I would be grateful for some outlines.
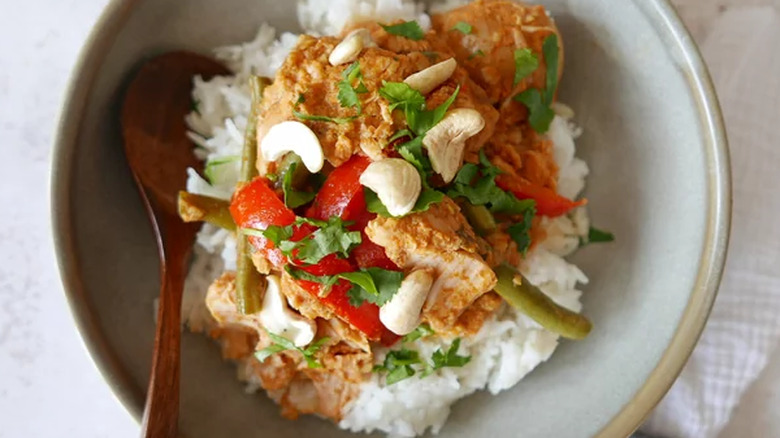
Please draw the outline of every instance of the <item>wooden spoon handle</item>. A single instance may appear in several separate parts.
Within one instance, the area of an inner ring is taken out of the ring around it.
[[[182,225],[172,223],[179,218],[158,211],[154,223],[158,228],[158,247],[160,254],[161,291],[157,319],[157,323],[151,372],[141,430],[141,438],[175,438],[177,435],[179,411],[181,316],[181,306],[186,262],[189,248],[183,244],[180,238]]]

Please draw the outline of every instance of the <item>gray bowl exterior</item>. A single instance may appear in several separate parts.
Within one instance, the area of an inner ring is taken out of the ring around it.
[[[626,436],[634,430],[671,385],[695,344],[713,302],[725,257],[730,213],[729,176],[726,140],[715,95],[695,47],[670,6],[659,0],[545,1],[554,14],[566,44],[566,68],[560,91],[561,100],[573,106],[584,132],[577,153],[591,165],[587,191],[593,224],[616,233],[616,243],[589,246],[576,253],[574,260],[592,280],[584,288],[585,313],[596,323],[592,334],[583,342],[563,342],[556,354],[513,389],[494,397],[481,392],[456,404],[441,437],[513,436],[544,437]],[[212,47],[252,39],[260,22],[266,21],[283,30],[297,31],[294,1],[246,0],[118,0],[110,3],[83,51],[63,108],[53,165],[52,186],[54,230],[62,277],[76,320],[91,354],[119,398],[136,417],[140,416],[149,368],[154,328],[151,305],[158,292],[157,255],[152,235],[123,155],[117,112],[127,80],[145,58],[173,49],[189,49],[208,54]],[[308,417],[292,423],[279,417],[277,407],[263,395],[245,395],[232,366],[220,361],[218,348],[204,337],[186,333],[183,339],[181,428],[186,437],[317,436],[325,438],[350,435],[324,421]]]

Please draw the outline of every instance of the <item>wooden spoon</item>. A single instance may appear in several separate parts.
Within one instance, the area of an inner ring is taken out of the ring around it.
[[[186,135],[185,115],[191,111],[191,93],[193,76],[200,75],[206,78],[230,73],[225,67],[213,60],[189,52],[173,52],[156,57],[144,64],[131,83],[125,96],[121,117],[125,153],[154,230],[160,258],[161,288],[151,372],[142,425],[141,437],[173,438],[177,435],[179,406],[181,304],[186,265],[198,225],[182,223],[177,214],[177,192],[185,188],[187,167],[199,168],[200,164],[193,154],[193,145]]]

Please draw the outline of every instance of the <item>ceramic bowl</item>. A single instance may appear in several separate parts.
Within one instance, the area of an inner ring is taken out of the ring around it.
[[[624,437],[636,428],[673,382],[694,346],[714,300],[725,257],[730,215],[729,173],[726,140],[717,101],[706,70],[694,45],[671,6],[663,0],[587,1],[546,0],[566,41],[566,67],[559,98],[573,107],[584,133],[578,142],[579,153],[591,167],[586,194],[593,223],[616,234],[615,244],[588,246],[573,258],[592,280],[584,289],[585,312],[596,325],[591,335],[583,342],[564,342],[554,356],[514,388],[495,397],[481,392],[456,404],[441,437]],[[53,164],[52,191],[54,231],[63,282],[80,330],[93,357],[115,393],[133,415],[140,417],[149,370],[154,330],[152,303],[159,291],[158,260],[152,234],[124,158],[119,127],[120,99],[130,76],[144,59],[168,50],[187,49],[209,54],[212,47],[250,40],[263,20],[282,30],[297,31],[294,2],[266,0],[112,0],[82,51],[63,107]],[[304,418],[296,422],[280,419],[277,407],[264,396],[245,395],[232,366],[221,361],[217,346],[204,337],[188,334],[183,338],[181,428],[186,437],[345,437],[349,434],[318,418]]]

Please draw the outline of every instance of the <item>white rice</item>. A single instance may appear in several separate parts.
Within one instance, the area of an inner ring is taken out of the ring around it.
[[[374,374],[364,383],[357,399],[349,405],[339,426],[354,431],[382,430],[392,436],[416,436],[429,429],[436,434],[444,424],[455,401],[478,390],[486,389],[494,394],[512,387],[539,364],[549,358],[557,346],[558,337],[507,305],[498,314],[487,322],[475,337],[463,339],[459,354],[473,357],[463,368],[444,368],[425,378],[413,377],[387,387],[379,375]],[[186,117],[200,158],[211,161],[227,159],[227,163],[217,166],[216,181],[213,186],[193,171],[189,173],[188,191],[229,199],[238,175],[238,161],[230,158],[240,155],[250,102],[246,81],[250,73],[272,77],[296,42],[297,37],[289,33],[277,35],[273,27],[262,23],[255,40],[244,44],[216,49],[215,54],[235,72],[235,76],[214,78],[208,82],[195,77],[193,95],[199,110]],[[581,237],[587,235],[589,225],[585,209],[581,208],[566,216],[542,219],[548,237],[529,254],[520,268],[529,280],[537,285],[556,302],[574,311],[580,311],[578,283],[587,283],[587,276],[563,258],[578,248]],[[409,0],[340,0],[334,1],[302,0],[299,5],[298,18],[306,33],[317,35],[334,34],[351,21],[375,18],[385,22],[394,19],[418,20],[425,28],[431,24],[422,7]],[[235,242],[229,233],[205,224],[197,236],[194,263],[187,278],[183,303],[183,314],[188,325],[195,331],[205,330],[211,319],[203,301],[208,286],[223,270],[235,268]],[[552,123],[549,135],[554,144],[554,157],[560,169],[559,192],[566,197],[575,198],[583,188],[588,171],[587,163],[575,157],[574,140],[581,131],[568,119],[570,112],[562,110]],[[451,341],[434,337],[406,345],[420,352],[421,357],[429,357],[437,349],[449,346]],[[259,389],[259,383],[245,370],[246,364],[239,364],[239,378],[248,382],[250,390]],[[446,0],[434,9],[440,11],[463,4],[465,0]],[[385,351],[376,355],[376,363],[383,362]]]

